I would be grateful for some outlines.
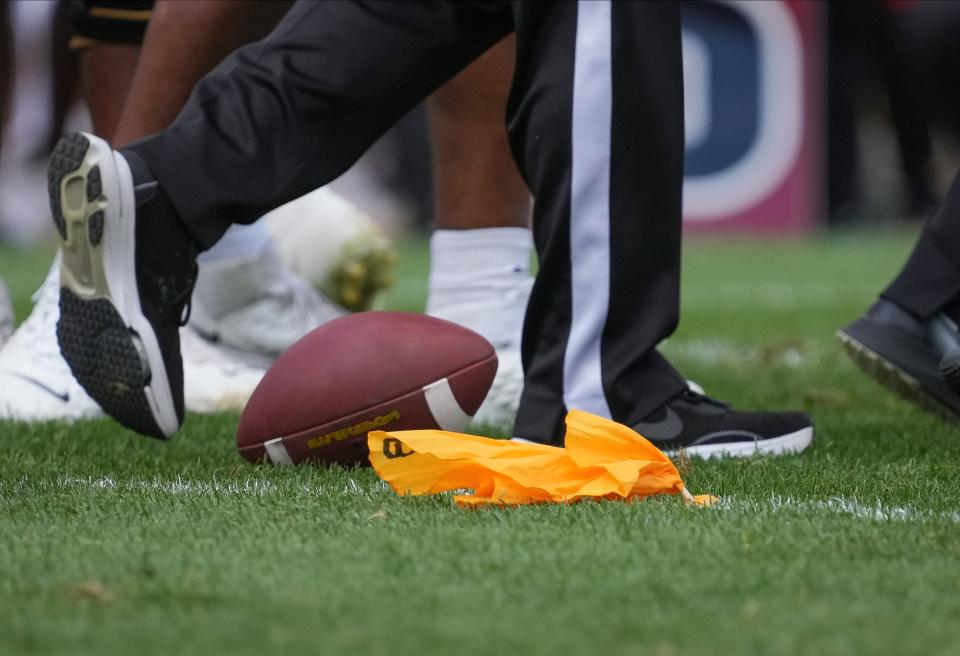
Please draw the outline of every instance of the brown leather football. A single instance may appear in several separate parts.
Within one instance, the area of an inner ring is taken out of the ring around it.
[[[283,353],[267,372],[246,405],[239,422],[236,441],[241,454],[250,461],[264,460],[277,464],[295,464],[307,461],[347,464],[368,464],[366,437],[370,430],[440,429],[462,431],[485,398],[498,367],[494,348],[481,336],[457,324],[423,315],[397,312],[365,312],[340,317],[313,330]]]

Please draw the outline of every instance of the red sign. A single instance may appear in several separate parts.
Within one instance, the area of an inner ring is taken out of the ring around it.
[[[687,136],[684,193],[684,229],[699,232],[799,233],[814,228],[822,212],[820,94],[821,8],[817,3],[781,0],[719,0],[683,3],[683,33]]]

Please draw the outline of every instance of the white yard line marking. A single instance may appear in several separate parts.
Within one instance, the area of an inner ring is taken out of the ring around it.
[[[683,306],[701,311],[714,308],[747,308],[804,309],[830,307],[852,303],[861,304],[876,293],[868,285],[847,283],[840,285],[811,282],[751,281],[731,282],[707,285],[689,285],[683,289]]]
[[[233,482],[188,480],[179,476],[174,479],[152,478],[116,479],[109,477],[75,476],[63,475],[55,479],[33,479],[25,476],[12,485],[13,492],[27,488],[38,488],[44,491],[80,490],[90,492],[153,492],[162,494],[192,496],[261,496],[275,494],[303,493],[315,496],[326,495],[367,496],[387,491],[389,487],[381,480],[368,487],[350,478],[342,486],[304,486],[296,487],[281,486],[271,481],[254,479]],[[826,499],[800,499],[773,495],[762,499],[726,497],[710,509],[725,513],[750,514],[769,512],[781,512],[812,516],[846,515],[859,519],[887,522],[897,521],[912,522],[941,521],[960,525],[960,510],[935,511],[913,506],[888,505],[876,499],[872,502],[844,497],[834,497]],[[0,483],[0,494],[6,492],[4,484]]]
[[[765,499],[748,499],[732,497],[723,499],[715,506],[718,510],[733,512],[740,514],[769,511],[778,512],[789,512],[804,515],[846,515],[861,519],[881,521],[895,521],[920,522],[934,520],[960,524],[960,510],[952,511],[934,511],[912,506],[901,506],[889,505],[877,500],[871,503],[844,497],[804,500],[774,495]]]
[[[162,494],[189,496],[262,496],[276,494],[302,493],[316,496],[323,495],[342,495],[363,496],[387,490],[387,484],[379,480],[371,487],[362,486],[353,480],[348,480],[344,485],[337,487],[319,485],[315,486],[305,485],[295,487],[280,485],[268,480],[250,479],[226,482],[215,480],[202,481],[185,479],[179,476],[173,479],[156,477],[151,479],[137,478],[123,478],[61,475],[55,479],[38,479],[23,477],[12,486],[15,492],[29,487],[47,491],[81,490],[93,493],[102,492],[150,492]],[[4,485],[0,482],[0,495],[4,492]]]
[[[784,366],[792,368],[806,368],[818,366],[829,359],[835,362],[838,350],[831,347],[832,343],[826,345],[812,341],[772,343],[758,345],[717,338],[676,339],[672,338],[662,344],[663,351],[672,359],[683,359],[701,364],[716,365],[754,366],[758,364]]]

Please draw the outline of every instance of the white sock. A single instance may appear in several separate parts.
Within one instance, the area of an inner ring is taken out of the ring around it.
[[[218,261],[227,259],[244,258],[255,256],[272,246],[272,241],[266,225],[261,219],[256,222],[248,225],[237,224],[230,227],[219,241],[210,249],[200,254],[198,260],[200,264]]]
[[[495,346],[519,345],[524,315],[533,281],[530,271],[531,254],[533,245],[531,232],[527,229],[510,227],[463,230],[436,230],[431,237],[431,266],[426,313],[458,323],[482,335]]]

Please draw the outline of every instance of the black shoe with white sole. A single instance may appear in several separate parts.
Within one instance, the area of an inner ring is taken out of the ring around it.
[[[732,410],[730,406],[687,388],[632,428],[662,450],[673,456],[681,452],[694,457],[745,457],[755,455],[780,455],[802,452],[812,443],[814,433],[813,424],[808,415],[801,412],[748,412]]]
[[[918,318],[891,301],[881,298],[861,317],[839,331],[837,335],[849,355],[867,374],[892,391],[924,408],[953,419],[960,418],[960,332],[956,323],[942,312],[925,319]]]
[[[159,438],[170,438],[182,424],[184,413],[182,360],[180,353],[179,330],[195,279],[197,248],[144,163],[133,153],[129,161],[100,138],[84,133],[71,133],[60,140],[50,160],[48,179],[52,215],[62,241],[60,316],[57,331],[61,350],[76,379],[105,412],[133,431]]]

